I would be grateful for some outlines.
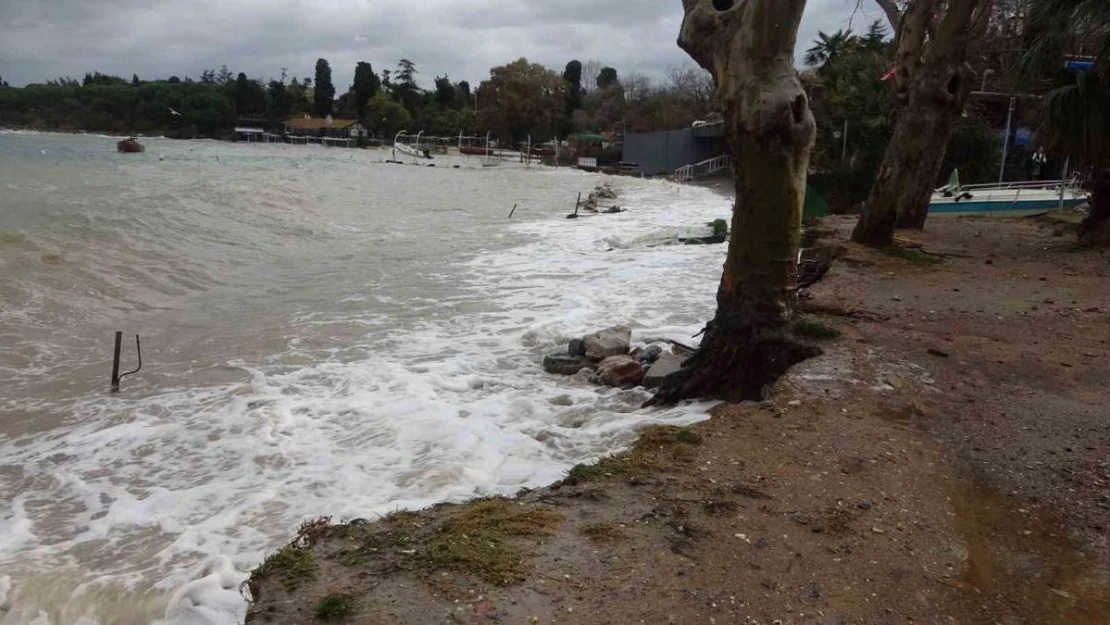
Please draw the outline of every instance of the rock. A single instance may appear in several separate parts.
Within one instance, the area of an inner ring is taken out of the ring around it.
[[[696,349],[689,346],[680,344],[672,341],[672,345],[671,352],[672,354],[681,356],[688,357],[696,353]]]
[[[600,361],[610,357],[627,355],[631,347],[631,329],[625,326],[616,326],[587,336],[583,338],[586,349],[586,357],[595,361]]]
[[[582,357],[586,356],[586,345],[584,339],[572,339],[568,346],[568,355],[576,357]]]
[[[141,153],[145,151],[145,147],[138,142],[134,136],[126,139],[122,140],[117,143],[117,150],[121,153]]]
[[[615,199],[618,197],[616,192],[611,187],[603,186],[597,187],[592,195],[594,195],[599,198],[606,199]]]
[[[573,398],[569,395],[562,395],[549,399],[550,405],[568,407],[574,404]]]
[[[671,354],[661,354],[648,370],[642,381],[642,385],[646,388],[655,388],[659,387],[665,377],[680,370],[685,357]]]
[[[618,206],[611,206],[604,211],[605,214],[618,214],[626,211]]]
[[[575,374],[570,377],[570,384],[583,387],[600,385],[602,383],[596,370],[592,368],[584,368],[580,370]]]
[[[551,355],[545,357],[543,363],[544,370],[549,373],[561,375],[574,375],[583,369],[594,369],[594,363],[586,358],[560,355]]]
[[[664,352],[663,347],[656,345],[652,345],[641,351],[639,358],[640,361],[647,364],[652,364],[658,361]]]
[[[616,387],[634,386],[639,385],[644,377],[644,368],[638,361],[626,355],[619,355],[607,358],[598,365],[598,375],[605,384]]]

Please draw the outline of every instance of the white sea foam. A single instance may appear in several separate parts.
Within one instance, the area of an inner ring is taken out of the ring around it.
[[[647,393],[577,386],[541,372],[540,359],[570,338],[617,322],[633,325],[636,342],[673,338],[689,343],[711,313],[724,247],[648,247],[637,243],[656,232],[685,228],[728,215],[730,202],[706,190],[624,178],[614,182],[629,213],[566,220],[559,217],[514,223],[510,228],[530,241],[508,249],[479,253],[460,268],[460,296],[426,304],[439,312],[399,332],[383,331],[380,314],[345,321],[368,326],[355,358],[339,357],[298,367],[239,362],[226,363],[244,374],[243,382],[198,388],[183,387],[136,399],[121,397],[78,401],[67,426],[42,435],[0,440],[0,454],[9,465],[26,467],[21,493],[6,507],[0,533],[0,588],[10,604],[0,623],[106,623],[226,624],[241,622],[246,603],[239,591],[248,570],[287,539],[302,520],[323,515],[347,520],[482,495],[508,494],[557,481],[571,465],[611,453],[628,444],[637,428],[656,423],[689,424],[705,418],[705,404],[660,411],[640,410]],[[53,513],[36,521],[28,506],[51,502]],[[601,179],[567,175],[578,185],[593,184]],[[550,400],[566,395],[571,406]]]

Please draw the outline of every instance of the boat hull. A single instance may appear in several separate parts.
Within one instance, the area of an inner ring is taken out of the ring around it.
[[[430,160],[434,157],[426,155],[421,151],[409,145],[401,143],[396,143],[395,146],[396,151],[405,155],[417,158]]]
[[[973,198],[961,199],[935,194],[929,206],[929,216],[948,217],[976,215],[1000,217],[1019,217],[1039,215],[1061,208],[1060,191],[1044,190],[1033,192],[1027,191],[1020,196],[1014,193],[988,194],[973,194]],[[1062,206],[1066,209],[1081,206],[1087,202],[1086,196],[1073,191],[1067,191],[1064,196]]]

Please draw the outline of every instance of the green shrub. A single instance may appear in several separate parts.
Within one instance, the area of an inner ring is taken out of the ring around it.
[[[351,610],[353,601],[353,596],[349,594],[331,593],[320,599],[315,608],[315,614],[317,619],[325,621],[333,621],[338,620],[349,614]]]

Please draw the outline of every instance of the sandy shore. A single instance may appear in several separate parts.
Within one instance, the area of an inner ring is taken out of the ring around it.
[[[1075,250],[1073,235],[1057,222],[932,219],[926,232],[904,233],[899,254],[864,249],[846,242],[852,219],[832,217],[823,221],[824,241],[844,247],[840,257],[804,302],[812,320],[841,334],[821,341],[825,354],[794,369],[777,387],[770,402],[718,406],[711,421],[685,430],[648,430],[635,450],[594,467],[576,467],[566,482],[508,500],[486,501],[343,525],[308,524],[295,543],[271,557],[252,577],[250,623],[528,623],[1039,624],[1110,624],[1110,326],[1110,254]]]

